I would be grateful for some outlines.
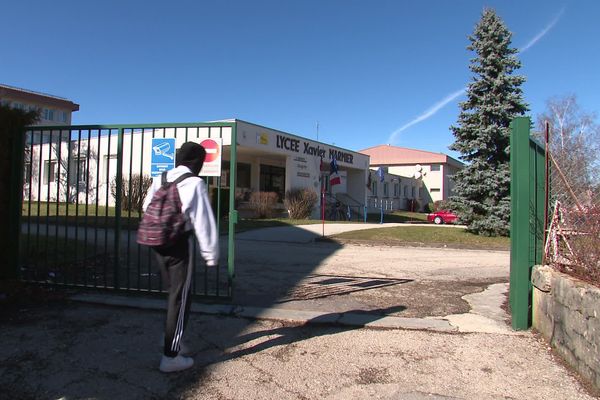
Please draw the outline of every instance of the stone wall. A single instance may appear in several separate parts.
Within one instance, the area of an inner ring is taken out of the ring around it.
[[[549,266],[535,266],[532,273],[533,293],[533,327],[538,330],[560,355],[585,379],[600,390],[600,289],[594,286],[556,271]]]

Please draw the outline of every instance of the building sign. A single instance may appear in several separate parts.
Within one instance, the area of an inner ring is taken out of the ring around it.
[[[175,167],[175,138],[152,138],[151,173],[152,177],[158,176],[162,174],[162,172],[169,170]]]
[[[310,178],[310,173],[308,172],[307,159],[303,157],[296,157],[292,160],[297,163],[296,164],[296,173],[298,177],[306,178]]]
[[[267,133],[259,133],[261,134],[257,134],[257,144],[266,145],[268,145],[269,144],[268,135]]]
[[[296,138],[292,138],[278,134],[276,137],[276,147],[283,150],[301,154],[305,154],[322,158],[327,158],[331,160],[335,159],[338,161],[350,164],[354,164],[354,154],[335,149],[322,147],[321,145],[314,146],[311,142],[301,140]]]
[[[199,176],[221,176],[221,166],[222,144],[222,138],[209,138],[202,141],[199,143],[206,149],[206,156],[205,161],[201,170]]]

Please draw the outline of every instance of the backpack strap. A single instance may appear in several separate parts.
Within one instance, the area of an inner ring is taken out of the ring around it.
[[[192,173],[185,173],[179,177],[175,180],[172,183],[176,185],[187,178],[197,176]],[[168,171],[164,171],[161,175],[161,186],[165,186],[168,182],[166,176]]]
[[[177,184],[186,179],[194,176],[198,177],[199,176],[192,174],[194,173],[185,173],[179,177],[172,183]]]

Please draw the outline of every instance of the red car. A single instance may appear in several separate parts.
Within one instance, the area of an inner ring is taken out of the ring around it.
[[[456,214],[451,211],[447,210],[441,210],[427,215],[427,220],[436,224],[454,223],[458,218]]]

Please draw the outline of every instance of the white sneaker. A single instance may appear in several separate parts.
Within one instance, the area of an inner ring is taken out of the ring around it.
[[[166,373],[180,371],[190,368],[194,365],[194,360],[189,357],[185,357],[181,355],[177,355],[176,357],[168,357],[163,355],[160,363],[159,370]]]

